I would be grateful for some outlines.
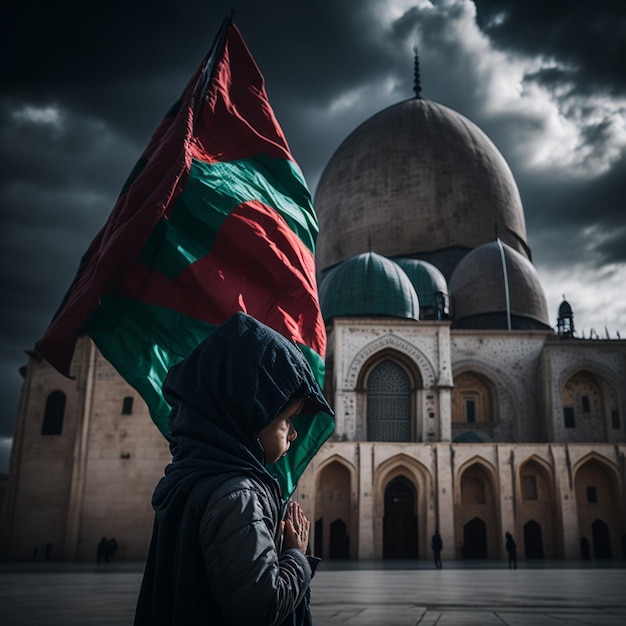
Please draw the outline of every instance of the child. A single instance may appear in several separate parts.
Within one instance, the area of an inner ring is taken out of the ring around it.
[[[278,483],[264,466],[284,456],[297,435],[291,421],[299,412],[313,416],[321,410],[333,415],[300,349],[286,338],[244,313],[237,313],[200,344],[188,357],[170,369],[162,390],[172,409],[169,420],[172,459],[151,500],[156,513],[152,539],[135,617],[135,626],[221,624],[278,625],[298,612],[299,619],[309,616],[307,600],[314,559],[305,557],[310,526],[298,503],[290,503],[285,522],[281,521],[282,500]]]

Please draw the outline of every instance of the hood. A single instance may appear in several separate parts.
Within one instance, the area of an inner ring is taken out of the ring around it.
[[[163,395],[172,408],[169,419],[169,440],[173,459],[159,487],[163,493],[154,497],[161,501],[176,483],[194,481],[202,476],[250,473],[270,477],[263,464],[263,451],[257,433],[275,419],[293,401],[301,397],[305,398],[304,414],[313,415],[321,411],[332,413],[302,352],[296,344],[245,313],[239,312],[218,328],[181,362],[171,368],[163,384]]]
[[[168,420],[171,434],[185,433],[203,439],[205,422],[209,422],[245,445],[255,446],[256,434],[275,419],[290,402],[300,397],[306,397],[303,413],[314,415],[318,411],[332,412],[324,397],[300,348],[293,342],[246,314],[239,312],[218,328],[185,359],[170,369],[163,386],[164,397],[173,409]],[[181,416],[180,407],[191,409],[200,418],[191,424]]]

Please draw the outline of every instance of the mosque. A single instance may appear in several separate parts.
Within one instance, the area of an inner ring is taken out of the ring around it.
[[[440,529],[444,559],[504,559],[505,532],[514,534],[520,559],[626,558],[626,341],[577,338],[572,307],[564,299],[553,327],[527,239],[523,207],[514,177],[499,150],[473,122],[451,109],[423,98],[416,86],[416,96],[377,113],[354,130],[336,150],[321,177],[314,200],[320,223],[317,256],[320,302],[328,333],[326,393],[336,412],[336,431],[308,466],[295,494],[313,523],[312,552],[327,559],[431,558],[431,534]],[[74,379],[65,379],[33,351],[26,365],[0,538],[3,559],[39,559],[45,548],[52,559],[94,559],[100,537],[116,537],[121,559],[144,559],[152,528],[151,493],[170,457],[165,441],[151,422],[141,398],[114,370],[86,336],[79,340],[72,366]]]

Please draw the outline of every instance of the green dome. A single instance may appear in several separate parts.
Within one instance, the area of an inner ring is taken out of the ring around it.
[[[437,319],[437,311],[439,307],[442,314],[446,315],[448,307],[448,287],[444,275],[432,264],[422,260],[407,258],[394,258],[394,262],[401,267],[412,283],[419,298],[421,319]]]
[[[418,320],[420,308],[417,294],[409,278],[398,265],[382,256],[372,252],[368,252],[348,259],[326,274],[321,283],[319,290],[320,304],[323,316],[326,321],[338,316],[390,316]]]

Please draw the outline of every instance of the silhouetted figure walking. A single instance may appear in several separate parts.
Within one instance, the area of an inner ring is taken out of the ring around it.
[[[103,560],[108,563],[109,559],[109,551],[108,542],[106,537],[102,537],[98,545],[97,550],[97,562],[99,563]]]
[[[509,556],[509,569],[517,569],[517,558],[516,549],[517,547],[512,535],[508,532],[505,533],[506,541],[505,546]]]
[[[437,569],[442,569],[441,552],[443,548],[443,544],[441,536],[439,530],[437,529],[432,537],[431,542],[431,546],[433,551],[434,561]]]
[[[49,561],[51,556],[51,553],[53,548],[53,544],[49,542],[48,541],[45,545],[44,558],[45,561]]]

